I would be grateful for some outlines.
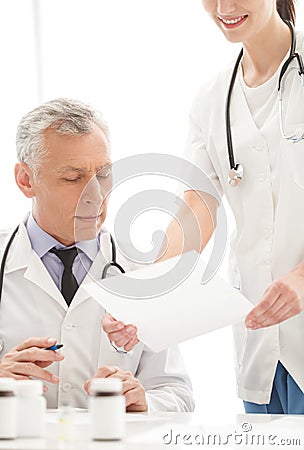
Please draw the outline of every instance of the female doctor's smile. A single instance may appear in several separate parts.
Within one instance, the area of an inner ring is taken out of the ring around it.
[[[232,29],[240,27],[247,19],[248,17],[248,15],[244,15],[236,17],[230,17],[220,16],[219,14],[218,18],[226,29]]]
[[[267,1],[261,0],[238,0],[234,1],[226,0],[201,0],[205,9],[215,23],[220,29],[228,41],[233,42],[256,43],[259,33],[265,40],[267,32],[265,28],[269,21],[277,21],[275,5],[272,0]]]

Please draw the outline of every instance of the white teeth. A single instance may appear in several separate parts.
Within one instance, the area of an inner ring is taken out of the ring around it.
[[[231,20],[220,18],[221,22],[222,21],[226,24],[235,24],[241,21],[245,16],[240,16],[242,17],[239,17],[235,19],[229,19]]]

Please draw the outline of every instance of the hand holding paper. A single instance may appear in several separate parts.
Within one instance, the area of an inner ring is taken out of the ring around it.
[[[193,257],[193,252],[188,253],[126,274],[113,277],[94,283],[89,283],[84,286],[91,296],[107,310],[116,319],[125,323],[131,323],[137,327],[139,339],[154,351],[160,351],[170,346],[197,336],[241,321],[252,308],[252,304],[238,291],[233,288],[219,276],[215,275],[207,284],[201,284],[204,263],[201,258],[193,271],[175,288],[152,298],[128,299],[114,294],[116,285],[121,282],[123,277],[137,278],[141,280],[141,284],[144,298],[145,290],[145,281],[154,278],[156,284],[160,272],[168,272],[180,257],[187,263],[187,258]]]

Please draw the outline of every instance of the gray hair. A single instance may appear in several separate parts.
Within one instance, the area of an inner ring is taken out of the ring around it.
[[[92,133],[95,124],[103,131],[109,143],[109,132],[108,127],[101,114],[90,106],[77,100],[62,98],[58,98],[43,104],[23,116],[17,129],[16,140],[17,157],[19,161],[27,164],[33,171],[34,177],[38,178],[38,174],[43,158],[47,152],[44,140],[44,132],[50,128],[55,130],[57,134],[66,135],[82,135]]]

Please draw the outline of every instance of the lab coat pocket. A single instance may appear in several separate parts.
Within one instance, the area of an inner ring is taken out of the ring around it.
[[[304,141],[301,142],[292,144],[291,143],[289,150],[290,154],[289,156],[294,180],[297,185],[304,189]]]

